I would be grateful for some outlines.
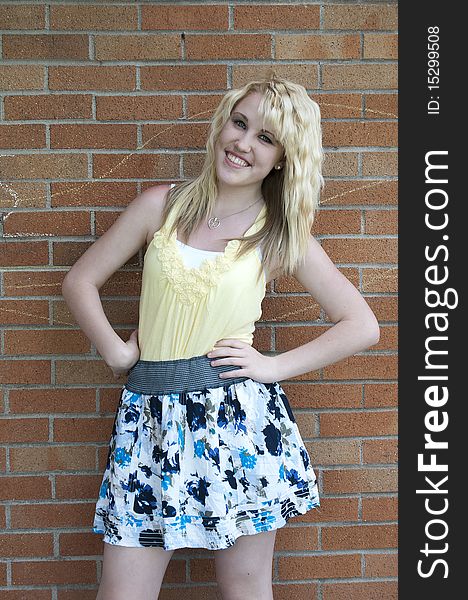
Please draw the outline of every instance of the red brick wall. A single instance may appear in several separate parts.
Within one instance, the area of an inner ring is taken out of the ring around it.
[[[159,181],[177,181],[198,173],[209,116],[225,89],[241,85],[274,65],[277,72],[304,85],[321,106],[326,150],[326,185],[315,228],[316,236],[345,275],[361,290],[381,322],[381,341],[370,350],[328,367],[283,383],[321,483],[322,509],[293,519],[278,532],[273,569],[275,597],[280,600],[349,600],[392,599],[396,597],[396,226],[396,3],[274,2],[112,2],[80,3],[51,0],[19,3],[4,1],[0,4],[2,62],[0,66],[1,96],[0,206],[3,213],[3,238],[0,247],[1,392],[0,411],[1,527],[0,593],[5,600],[93,600],[101,566],[102,541],[90,529],[120,385],[76,326],[60,295],[60,282],[71,264],[142,189]],[[313,338],[330,326],[327,317],[294,279],[282,278],[269,287],[254,343],[260,351],[284,351]],[[203,550],[177,550],[167,570],[162,600],[183,596],[208,600],[216,598],[213,555]],[[142,254],[129,261],[102,289],[105,311],[124,339],[136,325]]]

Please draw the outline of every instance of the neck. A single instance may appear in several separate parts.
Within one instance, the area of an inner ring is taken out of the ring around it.
[[[229,190],[218,187],[218,193],[215,205],[216,206],[216,210],[223,214],[231,213],[245,209],[255,203],[251,210],[256,209],[262,206],[262,191],[260,185],[254,189],[250,188],[231,190]]]

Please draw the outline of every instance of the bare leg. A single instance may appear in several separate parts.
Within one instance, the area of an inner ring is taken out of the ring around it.
[[[234,545],[229,548],[215,551],[216,577],[222,596],[222,600],[244,600],[248,598],[255,598],[255,600],[273,600],[272,587],[272,562],[275,542],[276,530],[238,537]]]
[[[118,546],[104,543],[104,559],[102,576],[96,600],[127,600],[131,598],[135,600],[155,600],[158,596],[166,569],[174,551],[167,551],[161,548],[153,547],[146,548]]]

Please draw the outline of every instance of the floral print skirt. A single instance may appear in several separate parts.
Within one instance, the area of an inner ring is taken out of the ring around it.
[[[316,477],[287,398],[279,382],[264,384],[247,378],[242,381],[186,392],[149,394],[132,391],[123,386],[110,440],[108,458],[95,511],[93,531],[104,535],[103,540],[110,544],[134,547],[159,547],[169,550],[186,547],[214,549],[222,549],[233,545],[238,537],[280,528],[292,517],[319,506]]]

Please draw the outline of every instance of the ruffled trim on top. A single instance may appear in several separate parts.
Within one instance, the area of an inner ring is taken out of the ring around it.
[[[202,261],[199,267],[187,267],[184,262],[180,251],[176,243],[176,232],[170,237],[160,230],[154,234],[153,243],[158,250],[162,270],[164,275],[170,282],[181,302],[188,305],[194,303],[209,292],[210,288],[217,284],[221,275],[231,267],[240,242],[236,240],[229,241],[223,253],[214,259],[208,258]]]
[[[218,255],[214,258],[207,258],[197,267],[187,267],[177,244],[177,231],[168,236],[169,221],[167,221],[154,235],[152,242],[158,250],[163,275],[170,282],[180,301],[184,304],[189,305],[194,303],[202,297],[208,294],[209,290],[217,284],[221,275],[229,269],[233,263],[238,249],[241,244],[240,240],[230,240],[227,244],[223,253]],[[265,205],[259,213],[255,221],[246,233],[250,232],[260,221],[265,211]]]

